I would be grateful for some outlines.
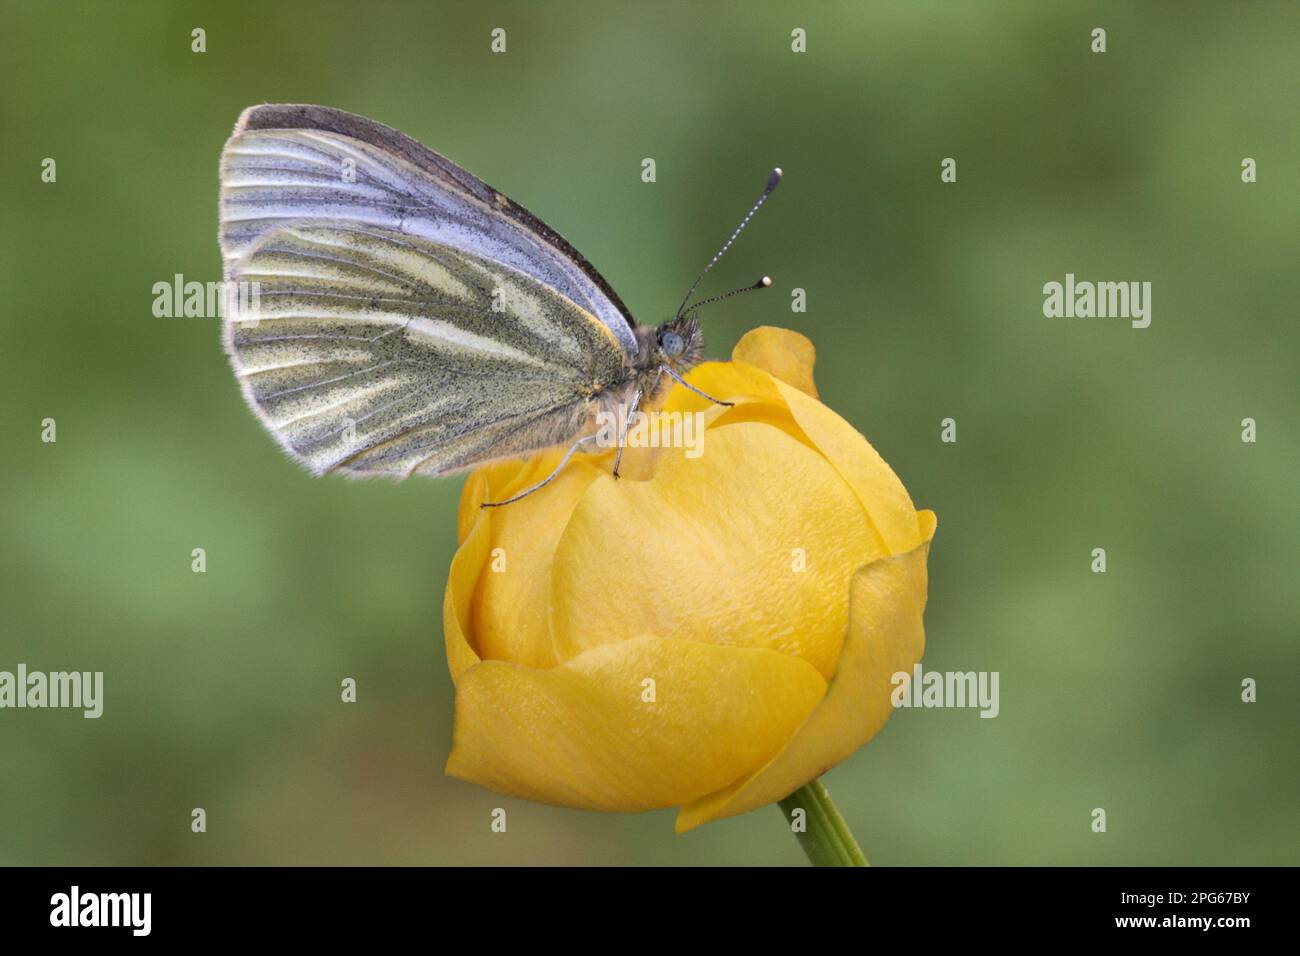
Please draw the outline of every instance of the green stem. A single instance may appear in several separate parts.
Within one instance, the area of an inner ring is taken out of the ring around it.
[[[869,866],[868,862],[820,779],[814,779],[778,803],[790,825],[794,824],[796,810],[803,810],[803,828],[794,833],[813,866]]]

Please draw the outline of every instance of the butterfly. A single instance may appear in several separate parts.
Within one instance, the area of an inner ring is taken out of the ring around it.
[[[515,501],[551,482],[576,451],[598,439],[589,432],[598,412],[618,414],[623,423],[613,471],[617,478],[628,423],[676,382],[721,405],[731,404],[690,386],[683,374],[703,360],[703,340],[695,313],[700,306],[771,284],[770,278],[687,307],[699,282],[735,240],[780,181],[782,171],[774,169],[760,198],[692,285],[673,317],[657,326],[639,325],[602,275],[555,230],[477,177],[397,130],[355,114],[315,105],[259,105],[243,111],[220,159],[220,238],[227,289],[237,288],[223,321],[224,345],[247,402],[283,449],[314,473],[360,476],[450,475],[496,459],[524,458],[547,447],[570,446],[551,476],[493,507]]]

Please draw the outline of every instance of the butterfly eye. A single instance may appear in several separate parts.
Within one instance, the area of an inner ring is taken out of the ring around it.
[[[662,337],[660,344],[663,351],[666,356],[673,358],[680,356],[684,350],[684,342],[682,336],[674,332],[667,332]]]

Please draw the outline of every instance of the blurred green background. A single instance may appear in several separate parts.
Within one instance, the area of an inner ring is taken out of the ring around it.
[[[661,321],[779,163],[787,181],[706,287],[718,291],[770,272],[776,289],[707,310],[710,352],[724,357],[746,329],[765,323],[799,328],[817,343],[822,397],[867,435],[940,524],[932,556],[926,669],[1000,671],[1001,716],[984,721],[973,711],[905,711],[826,781],[872,862],[884,864],[1296,864],[1300,833],[1300,613],[1298,222],[1300,13],[1295,4],[687,3],[2,3],[0,39],[3,497],[0,506],[0,668],[104,670],[105,715],[0,710],[0,863],[792,864],[804,859],[774,807],[674,837],[671,811],[611,817],[514,801],[443,776],[454,703],[441,645],[441,606],[461,480],[369,483],[311,479],[281,454],[241,402],[211,320],[154,318],[152,284],[174,276],[217,281],[217,156],[241,108],[259,102],[318,102],[370,115],[438,149],[536,212],[594,261],[642,322]],[[1082,279],[1152,281],[1153,324],[1044,318],[1041,287],[1070,271]],[[489,30],[507,28],[508,53],[489,54]],[[339,703],[342,677],[358,680],[358,703]],[[958,159],[958,183],[940,183],[941,158]],[[1090,573],[1091,548],[1107,548],[1109,572]],[[1108,833],[1089,832],[1091,808],[1107,809]],[[190,833],[190,808],[207,810],[208,833]],[[1108,29],[1108,53],[1089,52],[1094,26]],[[1259,680],[1258,703],[1240,702],[1242,678]],[[495,806],[508,808],[508,833],[489,832]],[[791,313],[791,288],[807,289],[808,312]],[[57,419],[57,444],[39,441],[43,418]],[[206,548],[208,573],[191,573],[192,548]],[[807,30],[807,54],[790,52],[792,28]],[[944,417],[957,420],[957,444],[939,442]],[[40,182],[42,158],[57,159],[57,183]],[[658,182],[640,182],[642,158],[656,158]],[[1258,183],[1240,182],[1245,156],[1257,159]],[[1258,421],[1258,443],[1240,441],[1245,416]],[[207,53],[190,52],[192,28],[206,29]]]

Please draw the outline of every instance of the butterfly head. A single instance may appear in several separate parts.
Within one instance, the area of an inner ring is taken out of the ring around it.
[[[692,316],[677,316],[659,326],[656,330],[655,336],[654,365],[666,364],[680,371],[694,367],[702,360],[703,350],[703,337],[697,320]]]

